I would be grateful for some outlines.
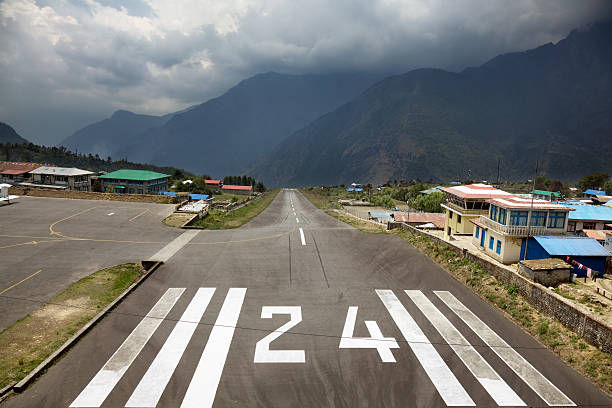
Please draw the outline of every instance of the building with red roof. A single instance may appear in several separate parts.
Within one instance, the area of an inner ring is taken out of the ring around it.
[[[29,172],[43,166],[43,164],[36,163],[22,162],[0,162],[0,181],[5,182],[12,183],[16,183],[23,182],[24,180],[29,178]]]
[[[223,185],[222,187],[222,191],[225,192],[232,194],[251,194],[253,190],[253,187],[249,185],[250,186],[230,185]]]
[[[217,186],[217,187],[221,185],[222,184],[221,180],[205,180],[205,183],[206,185]]]

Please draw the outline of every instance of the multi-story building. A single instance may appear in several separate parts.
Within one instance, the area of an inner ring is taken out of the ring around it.
[[[473,185],[456,186],[439,189],[446,194],[447,200],[442,206],[445,210],[445,218],[444,239],[447,240],[453,235],[472,235],[475,226],[469,221],[477,218],[482,215],[486,215],[489,211],[489,203],[487,200],[494,198],[512,196],[512,194],[488,185],[482,184],[471,184]]]
[[[550,201],[554,201],[559,200],[562,196],[560,192],[555,192],[540,190],[534,190],[530,193],[532,194],[534,198],[539,199]]]
[[[572,209],[562,205],[543,200],[531,199],[510,195],[502,198],[496,198],[488,200],[489,206],[488,214],[472,219],[471,223],[475,226],[472,237],[472,243],[492,258],[507,264],[514,263],[520,261],[521,247],[525,238],[532,236],[541,236],[562,235],[566,233],[568,214]]]
[[[568,225],[568,232],[578,232],[582,230],[602,230],[607,229],[606,225],[612,223],[612,207],[606,206],[597,206],[585,204],[561,203],[563,205],[574,210],[570,213]]]
[[[29,172],[31,176],[31,182],[19,184],[23,185],[47,188],[68,189],[82,191],[91,191],[91,176],[94,172],[73,168],[56,167],[46,166],[41,166]]]
[[[121,169],[98,177],[102,184],[102,188],[104,192],[133,194],[157,194],[168,190],[168,181],[171,176],[166,174],[144,170]]]

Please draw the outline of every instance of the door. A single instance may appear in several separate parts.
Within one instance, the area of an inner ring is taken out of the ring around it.
[[[480,246],[483,247],[484,247],[485,243],[485,237],[486,233],[484,229],[481,230],[481,235]]]

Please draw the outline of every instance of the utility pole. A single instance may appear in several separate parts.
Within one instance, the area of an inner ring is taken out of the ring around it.
[[[525,248],[523,261],[527,259],[528,244],[530,236],[530,227],[531,215],[533,214],[534,196],[535,186],[538,170],[538,161],[536,161],[535,175],[533,181],[533,186],[531,195],[531,199],[530,214],[528,215],[527,226],[527,237],[525,243]]]
[[[497,171],[497,176],[496,185],[499,186],[500,169],[500,160],[502,160],[498,158]]]

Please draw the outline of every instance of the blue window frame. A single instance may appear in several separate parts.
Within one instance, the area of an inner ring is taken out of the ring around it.
[[[511,211],[510,214],[510,225],[513,226],[526,226],[527,224],[528,215],[528,211]]]
[[[492,250],[494,246],[494,241],[495,241],[494,237],[490,237],[489,246],[490,249]]]
[[[490,219],[494,221],[497,221],[498,213],[498,207],[494,205],[491,205],[490,210]]]
[[[498,239],[496,249],[496,253],[499,254],[501,253],[501,241],[499,240]]]
[[[506,209],[499,208],[499,219],[500,220],[496,221],[503,225],[506,225],[507,213]]]
[[[566,212],[562,212],[556,211],[558,212],[550,212],[549,220],[548,225],[549,228],[564,228],[565,224]]]
[[[546,225],[547,213],[546,211],[533,211],[531,215],[530,226],[544,226]]]
[[[475,236],[477,238],[479,238],[479,235],[480,229],[477,225],[476,227]]]

